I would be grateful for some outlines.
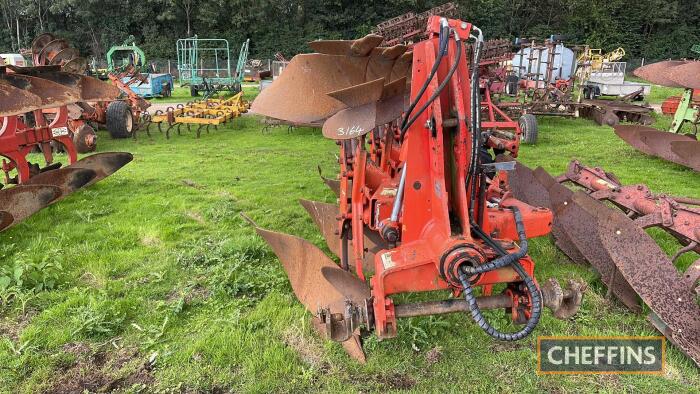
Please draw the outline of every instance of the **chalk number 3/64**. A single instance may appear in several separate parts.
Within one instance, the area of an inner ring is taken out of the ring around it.
[[[356,125],[346,128],[342,128],[342,127],[337,129],[337,134],[340,136],[350,136],[348,137],[361,136],[364,131],[364,129],[358,125]]]

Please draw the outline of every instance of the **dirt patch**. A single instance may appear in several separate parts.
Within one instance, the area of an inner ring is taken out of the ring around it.
[[[152,385],[154,380],[148,365],[141,356],[137,349],[131,348],[124,348],[108,353],[100,351],[94,353],[88,344],[77,342],[64,345],[62,351],[77,356],[74,364],[66,368],[54,383],[43,392],[61,394],[91,392],[109,392],[120,389],[126,389],[138,385],[142,387],[148,387]]]
[[[183,298],[186,305],[189,305],[196,301],[208,299],[211,295],[211,291],[205,287],[200,284],[196,284],[195,286],[190,289],[183,290],[178,288],[172,290],[166,297],[166,301],[171,303],[176,302]]]
[[[157,236],[151,235],[146,235],[141,238],[141,241],[142,245],[150,247],[156,247],[161,245],[162,241]]]
[[[518,342],[501,342],[495,341],[490,344],[491,350],[495,352],[510,352],[520,350],[526,346]]]
[[[182,180],[182,184],[188,187],[191,187],[197,189],[202,189],[203,187],[195,182],[195,181],[187,179],[183,179],[185,180]]]
[[[406,390],[410,389],[416,385],[416,380],[410,376],[402,373],[398,373],[396,374],[380,375],[377,380],[378,382],[391,389],[396,390]]]
[[[36,311],[32,310],[27,310],[25,314],[20,314],[15,318],[5,317],[0,320],[0,336],[5,337],[15,342],[18,341],[22,331],[28,326],[31,320],[37,313]]]
[[[205,221],[201,214],[197,212],[191,211],[187,211],[189,212],[186,212],[187,217],[201,224],[205,224]]]
[[[431,349],[425,354],[426,361],[428,365],[432,365],[438,363],[442,357],[443,356],[442,349],[439,347],[435,347]]]
[[[302,332],[297,328],[291,327],[282,333],[282,338],[283,342],[297,353],[304,363],[323,371],[328,370],[329,366],[328,362],[324,360],[322,347],[310,337],[304,336]]]

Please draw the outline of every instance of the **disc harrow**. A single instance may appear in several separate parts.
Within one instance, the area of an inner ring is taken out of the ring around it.
[[[146,131],[150,137],[150,124],[155,123],[160,133],[165,133],[166,138],[170,138],[170,132],[174,129],[181,136],[181,126],[185,125],[188,131],[192,130],[191,126],[196,126],[196,137],[200,138],[202,131],[209,133],[210,127],[218,128],[219,125],[222,125],[248,111],[249,105],[247,101],[242,98],[243,92],[240,92],[235,95],[226,99],[208,99],[200,101],[195,101],[185,104],[187,105],[179,104],[175,107],[169,107],[164,111],[158,110],[152,115],[147,115]]]
[[[552,215],[549,209],[534,207],[514,198],[508,183],[520,142],[518,125],[494,122],[490,100],[480,103],[483,94],[479,82],[479,59],[483,44],[481,31],[467,22],[434,17],[428,20],[427,39],[408,47],[401,45],[382,47],[383,37],[372,35],[352,41],[316,41],[311,44],[317,53],[298,55],[291,60],[284,73],[259,95],[251,107],[255,113],[284,121],[304,123],[323,122],[323,136],[336,141],[340,148],[338,180],[323,179],[338,194],[338,205],[302,200],[301,204],[311,216],[339,261],[335,262],[309,241],[290,235],[263,229],[253,223],[259,234],[279,257],[297,298],[313,316],[314,326],[327,338],[340,342],[352,357],[363,362],[362,334],[373,331],[378,338],[395,338],[400,318],[466,311],[487,334],[498,340],[520,340],[534,331],[545,308],[550,308],[556,318],[569,319],[578,311],[585,286],[573,281],[563,290],[556,280],[543,281],[541,287],[534,279],[534,263],[527,253],[529,238],[546,235],[550,231]],[[489,323],[481,310],[501,309],[521,328],[514,332],[503,332]],[[397,303],[393,295],[430,291],[438,300],[412,303]],[[470,56],[465,48],[471,36],[476,38]],[[449,291],[455,298],[440,299],[440,291]],[[493,154],[500,154],[503,161],[494,161]]]
[[[514,176],[526,180],[513,184],[514,195],[529,203],[552,209],[554,213],[553,234],[557,246],[575,262],[589,262],[598,272],[601,280],[616,297],[633,312],[642,313],[640,298],[651,310],[649,321],[674,344],[700,365],[700,272],[700,258],[681,273],[673,264],[681,254],[692,252],[699,253],[698,242],[700,238],[700,212],[698,200],[652,193],[645,185],[622,186],[615,176],[599,168],[587,168],[574,160],[565,174],[555,179],[540,167],[533,170],[519,163]],[[678,239],[682,246],[670,259],[644,230],[650,227],[660,227]],[[584,189],[574,191],[562,185],[563,182],[570,182]],[[607,201],[621,209],[615,209],[600,201]]]
[[[58,201],[76,190],[90,185],[110,175],[132,160],[131,154],[118,152],[97,154],[78,160],[73,138],[69,134],[69,128],[80,112],[79,104],[86,100],[107,100],[116,97],[118,90],[95,79],[81,75],[60,71],[58,66],[49,66],[21,68],[8,66],[0,68],[0,117],[2,124],[0,132],[0,155],[4,157],[1,168],[4,174],[4,183],[0,185],[0,232],[20,222],[39,210]],[[68,166],[61,168],[61,164],[54,162],[52,145],[59,145],[66,153]],[[29,162],[27,158],[32,151],[37,149],[44,155],[45,167]]]

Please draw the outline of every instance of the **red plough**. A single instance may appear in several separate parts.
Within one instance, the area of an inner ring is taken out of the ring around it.
[[[508,183],[520,142],[517,124],[500,125],[488,99],[482,103],[484,89],[480,87],[478,67],[483,41],[480,30],[467,22],[431,17],[428,22],[427,39],[411,46],[379,47],[383,37],[370,36],[354,41],[323,41],[311,43],[319,53],[297,55],[278,79],[260,94],[253,104],[254,112],[291,122],[323,122],[323,136],[336,140],[340,147],[340,181],[327,181],[339,194],[339,205],[302,201],[341,263],[335,263],[314,245],[298,237],[256,228],[282,261],[296,296],[314,316],[314,325],[331,340],[340,341],[354,358],[364,360],[360,334],[372,331],[380,338],[395,337],[400,318],[459,312],[468,312],[487,334],[498,340],[519,340],[534,331],[546,306],[559,318],[571,318],[581,304],[582,286],[571,281],[569,289],[562,289],[554,279],[538,284],[534,276],[535,262],[527,255],[528,239],[548,234],[553,216],[550,210],[531,206],[513,197]],[[503,309],[521,328],[514,332],[504,332],[489,323],[481,311],[488,309]],[[404,304],[396,303],[393,296],[405,293],[446,291],[454,297],[430,301]],[[466,42],[473,39],[473,51],[467,55]]]

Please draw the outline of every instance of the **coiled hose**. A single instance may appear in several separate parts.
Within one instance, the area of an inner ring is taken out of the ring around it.
[[[472,227],[475,231],[485,242],[498,251],[501,256],[489,263],[474,267],[460,266],[459,280],[464,288],[464,296],[469,306],[471,314],[477,325],[485,331],[489,336],[502,341],[517,341],[529,335],[536,327],[540,320],[542,309],[541,293],[534,281],[520,265],[519,260],[527,254],[528,245],[524,226],[521,214],[517,207],[511,207],[513,212],[520,243],[520,251],[509,254],[497,243],[486,234],[478,226]],[[488,322],[479,308],[469,280],[470,276],[504,267],[511,264],[525,284],[531,296],[532,306],[531,316],[521,330],[513,333],[504,333],[499,331]]]

